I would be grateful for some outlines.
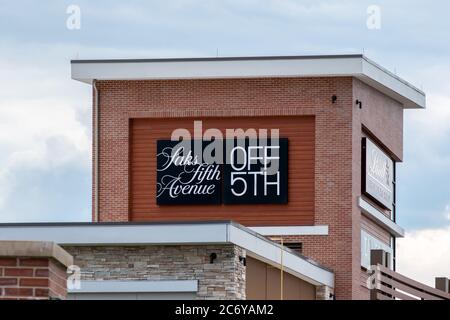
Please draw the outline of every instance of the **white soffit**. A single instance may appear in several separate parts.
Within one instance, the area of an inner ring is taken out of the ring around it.
[[[72,223],[36,224],[0,224],[0,241],[5,240],[9,241],[13,240],[52,241],[60,245],[87,246],[101,246],[152,245],[223,244],[233,244],[241,247],[246,250],[248,254],[271,265],[279,267],[281,260],[281,249],[280,245],[245,227],[230,221],[226,222],[158,223]],[[327,269],[304,257],[298,255],[288,248],[283,247],[283,259],[286,272],[290,273],[315,285],[326,285],[334,288],[334,273]]]
[[[91,84],[93,80],[150,80],[173,79],[203,79],[226,78],[256,78],[279,77],[324,77],[349,76],[357,78],[403,104],[404,108],[425,108],[425,93],[362,55],[328,55],[324,56],[291,56],[255,57],[203,58],[169,59],[128,59],[106,60],[71,60],[71,67],[72,79]]]
[[[404,237],[405,232],[403,228],[387,217],[379,210],[373,206],[368,202],[361,197],[358,197],[358,204],[361,210],[362,214],[383,228],[387,230],[394,236],[398,238]]]

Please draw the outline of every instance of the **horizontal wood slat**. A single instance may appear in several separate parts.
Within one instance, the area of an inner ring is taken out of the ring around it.
[[[392,277],[397,280],[407,284],[410,286],[420,290],[423,290],[429,293],[442,298],[450,299],[450,294],[444,292],[435,288],[426,285],[409,278],[383,266],[380,266],[380,271],[386,274],[387,275]]]
[[[134,221],[207,220],[226,220],[231,219],[246,225],[314,225],[314,197],[315,187],[314,183],[315,149],[315,122],[313,116],[298,116],[296,117],[251,117],[229,118],[210,118],[200,119],[196,118],[170,119],[135,119],[131,120],[130,137],[130,155],[129,206],[130,220]],[[161,139],[170,139],[173,129],[184,128],[193,133],[193,120],[203,120],[203,131],[209,128],[217,128],[225,134],[226,128],[259,129],[268,129],[268,135],[271,129],[279,129],[281,137],[289,138],[288,181],[288,203],[279,205],[194,205],[160,206],[156,205],[156,140]]]
[[[372,300],[393,300],[392,298],[380,292],[375,290],[375,291],[371,297]]]
[[[385,277],[387,276],[381,276],[381,281],[386,285],[393,287],[402,291],[408,294],[414,295],[414,296],[423,298],[427,300],[441,300],[441,298],[428,294],[424,291],[422,291],[415,289],[415,288],[395,280],[396,279]]]
[[[377,282],[376,287],[372,292],[371,297],[378,300],[385,299],[416,300],[450,300],[450,294],[429,286],[423,284],[402,275],[379,264],[377,267],[375,278]]]

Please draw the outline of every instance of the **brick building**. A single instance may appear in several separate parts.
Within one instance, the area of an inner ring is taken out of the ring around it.
[[[403,158],[403,111],[425,108],[425,93],[361,55],[258,57],[240,58],[109,60],[72,60],[72,78],[93,85],[93,224],[50,224],[1,226],[5,240],[43,240],[57,242],[74,257],[74,263],[81,267],[82,288],[71,292],[71,298],[198,298],[261,299],[283,297],[293,299],[369,299],[369,291],[365,285],[370,249],[382,249],[390,254],[390,267],[395,269],[395,239],[403,236],[403,229],[396,224],[395,195],[395,164]],[[191,144],[200,139],[202,152],[215,141],[228,141],[227,129],[235,130],[234,143],[245,141],[241,150],[249,158],[252,150],[266,150],[263,144],[251,147],[248,130],[278,130],[278,140],[268,138],[268,144],[278,151],[265,154],[279,165],[277,173],[270,178],[260,175],[257,153],[245,172],[226,162],[218,164],[198,163],[167,165],[159,158],[167,148],[175,149],[169,141],[177,128],[192,134]],[[220,173],[217,178],[201,179],[192,185],[181,185],[182,177],[197,179],[190,170],[207,170],[209,165]],[[198,189],[205,182],[212,192],[202,194]],[[177,178],[166,184],[163,180],[176,174]]]

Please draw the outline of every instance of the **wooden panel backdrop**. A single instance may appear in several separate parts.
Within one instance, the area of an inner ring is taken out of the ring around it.
[[[205,118],[161,119],[132,119],[130,123],[130,193],[129,197],[130,205],[130,221],[176,221],[199,220],[232,220],[249,226],[280,225],[312,225],[314,221],[314,159],[315,137],[314,116],[297,116],[293,117]],[[193,134],[193,120],[203,120],[203,130],[210,128],[219,128],[224,134],[226,128],[241,128],[245,130],[249,128],[261,129],[280,129],[280,136],[289,138],[288,181],[288,204],[271,205],[192,205],[162,206],[156,205],[156,140],[161,139],[169,139],[173,130],[177,128],[186,128]]]

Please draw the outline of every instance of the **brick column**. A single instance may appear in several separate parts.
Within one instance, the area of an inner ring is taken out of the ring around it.
[[[66,267],[74,263],[72,257],[60,247],[50,242],[10,241],[0,241],[0,300],[9,299],[65,299],[67,294],[66,283],[67,276]]]

